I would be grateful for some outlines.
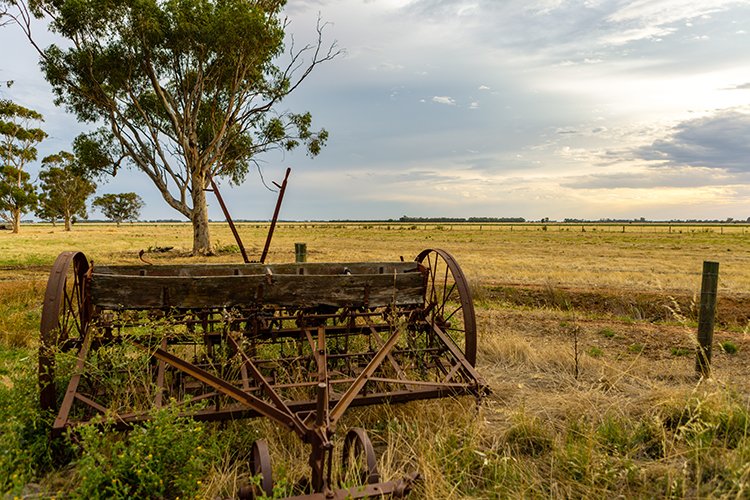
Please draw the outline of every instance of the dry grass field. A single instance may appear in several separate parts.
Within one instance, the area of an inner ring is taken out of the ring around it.
[[[370,428],[380,459],[380,469],[387,480],[418,469],[422,476],[413,498],[606,497],[645,498],[750,497],[750,267],[750,231],[740,227],[627,227],[625,232],[593,226],[486,226],[386,224],[285,224],[278,226],[269,261],[293,262],[295,242],[306,242],[309,261],[326,262],[412,259],[424,248],[444,248],[454,255],[467,275],[475,294],[479,341],[477,367],[494,392],[478,406],[471,400],[421,402],[349,411],[346,422]],[[112,455],[112,437],[85,434],[78,451],[49,450],[43,437],[44,424],[35,407],[35,355],[41,299],[50,265],[62,250],[79,249],[96,263],[136,263],[141,248],[153,263],[242,261],[228,228],[221,223],[212,227],[217,256],[195,259],[188,256],[191,232],[189,225],[80,225],[69,232],[43,225],[23,226],[19,235],[0,234],[0,492],[26,497],[87,496],[80,481],[94,470],[116,472],[125,466]],[[239,450],[254,436],[262,434],[270,438],[277,476],[291,481],[306,470],[304,452],[294,437],[267,422],[233,423],[220,428],[204,424],[191,429],[204,437],[208,450],[190,452],[190,472],[201,476],[191,495],[204,498],[228,497],[248,474]],[[712,379],[698,380],[694,369],[697,301],[703,260],[720,261],[719,304]],[[162,416],[161,438],[171,440],[170,450],[148,452],[163,464],[185,444],[180,439],[185,424]],[[242,223],[239,228],[252,259],[260,255],[267,226]],[[153,440],[117,450],[139,464],[134,446],[149,447]]]

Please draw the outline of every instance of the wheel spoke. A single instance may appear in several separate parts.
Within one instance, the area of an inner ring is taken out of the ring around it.
[[[448,291],[448,295],[444,295],[439,312],[442,316],[444,312],[446,304],[449,302],[449,299],[453,292],[456,288],[456,283],[454,282],[451,287],[449,293]]]
[[[445,269],[445,274],[443,280],[443,290],[442,297],[441,312],[444,307],[447,297],[446,293],[448,282],[449,268],[446,264]]]
[[[451,314],[446,317],[444,317],[444,321],[448,322],[456,313],[463,310],[463,306],[461,305],[459,305]]]
[[[65,333],[64,338],[67,339],[71,337],[71,333],[78,332],[77,337],[81,338],[81,332],[82,330],[78,313],[80,309],[75,305],[75,301],[73,295],[74,291],[70,289],[70,293],[66,288],[65,293],[65,304],[66,308],[65,312],[66,320],[66,326],[64,332]]]

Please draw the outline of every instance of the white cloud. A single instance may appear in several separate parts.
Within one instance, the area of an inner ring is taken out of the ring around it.
[[[480,85],[478,88],[478,90],[483,91],[491,90],[492,89],[488,86],[484,85]]]
[[[452,106],[456,104],[456,100],[451,97],[447,96],[434,96],[431,101],[439,104],[450,105]]]
[[[395,72],[400,71],[404,69],[404,65],[388,62],[383,62],[371,68],[373,71],[384,72]]]
[[[479,102],[477,101],[472,101],[469,106],[469,109],[479,109]]]

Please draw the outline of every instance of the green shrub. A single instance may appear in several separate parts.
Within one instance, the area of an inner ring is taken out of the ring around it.
[[[640,353],[644,350],[644,346],[639,343],[635,343],[628,346],[628,351],[636,354]]]
[[[694,349],[681,347],[673,347],[669,350],[673,356],[679,356],[679,357],[692,355],[695,352]]]
[[[51,417],[40,412],[38,401],[38,392],[36,382],[36,358],[26,350],[5,351],[0,347],[0,366],[6,374],[0,384],[0,494],[5,493],[21,494],[23,486],[38,478],[42,473],[51,469],[55,456],[68,451],[63,443],[50,443],[47,437],[51,423]]]
[[[597,358],[602,356],[605,352],[603,350],[595,346],[590,348],[587,352],[589,356]]]
[[[615,333],[611,328],[606,327],[601,329],[598,333],[602,336],[606,338],[614,338],[616,334]]]
[[[737,353],[738,352],[738,348],[736,344],[734,342],[730,341],[725,341],[720,343],[720,346],[722,350],[723,351],[727,354],[732,355]]]
[[[108,425],[89,424],[80,428],[80,442],[82,453],[77,465],[79,485],[73,496],[80,498],[183,498],[196,496],[201,485],[201,480],[208,466],[209,453],[203,447],[207,437],[203,424],[177,415],[176,410],[165,409],[154,412],[152,420],[134,428],[127,434],[108,432]]]
[[[553,440],[549,432],[536,418],[520,415],[514,425],[509,428],[505,434],[505,442],[513,452],[520,454],[532,456],[538,456],[551,450],[553,446]]]

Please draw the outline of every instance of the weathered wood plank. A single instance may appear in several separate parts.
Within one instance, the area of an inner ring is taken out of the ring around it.
[[[288,307],[311,307],[322,305],[341,307],[375,307],[393,304],[399,305],[422,304],[425,287],[422,273],[415,273],[331,275],[306,275],[284,274],[239,276],[145,276],[94,274],[91,287],[93,303],[102,308],[122,309],[230,307],[257,304],[264,304]]]
[[[198,276],[265,275],[269,268],[273,274],[314,275],[344,275],[347,269],[353,274],[386,274],[416,272],[418,267],[417,262],[368,262],[338,263],[308,263],[262,264],[257,263],[243,264],[199,264],[165,265],[108,266],[96,265],[93,270],[95,275],[105,274],[159,276]]]

